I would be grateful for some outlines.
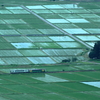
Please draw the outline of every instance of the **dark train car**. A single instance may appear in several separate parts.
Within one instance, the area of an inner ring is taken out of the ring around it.
[[[44,73],[45,71],[45,69],[29,69],[28,71],[31,73]]]
[[[44,73],[45,71],[45,69],[14,69],[10,70],[11,75],[12,74],[25,73]]]

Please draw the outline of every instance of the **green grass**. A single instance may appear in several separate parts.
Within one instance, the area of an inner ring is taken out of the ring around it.
[[[58,14],[52,13],[53,14],[49,13],[47,14],[39,14],[40,16],[46,19],[53,19],[57,18],[61,19],[62,17],[61,18]]]
[[[7,25],[2,25],[1,23],[0,28],[1,29],[9,29],[11,28]]]
[[[100,28],[100,26],[97,25],[97,22],[96,24],[91,22],[92,23],[76,23],[74,24],[81,28]]]
[[[72,99],[78,98],[75,100],[81,100],[79,99],[84,100],[96,100],[94,99],[99,100],[100,98],[100,97],[96,96],[92,94],[89,94],[88,92],[88,94],[84,92],[80,92],[76,93],[70,93],[66,94],[68,93],[65,94],[70,97],[75,97]]]
[[[43,48],[61,48],[61,46],[60,46],[55,43],[51,42],[52,43],[34,43],[35,45]]]

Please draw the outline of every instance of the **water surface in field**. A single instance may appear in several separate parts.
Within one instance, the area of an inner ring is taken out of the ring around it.
[[[31,77],[33,78],[41,81],[48,82],[64,82],[69,81],[61,78],[56,77],[46,74],[45,73],[45,77]]]
[[[95,87],[100,88],[100,82],[99,81],[97,82],[81,82],[84,84],[90,85]]]

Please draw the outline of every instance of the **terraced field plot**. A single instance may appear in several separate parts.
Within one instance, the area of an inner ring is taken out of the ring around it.
[[[81,57],[82,52],[87,51],[84,49],[87,49],[89,45],[91,49],[92,48],[95,42],[99,40],[99,25],[98,27],[100,17],[98,13],[93,11],[99,10],[99,6],[97,9],[95,6],[93,10],[90,8],[86,9],[83,5],[79,4],[61,4],[49,5],[43,4],[45,5],[41,5],[13,6],[5,6],[0,10],[1,12],[0,18],[1,24],[0,34],[1,36],[1,49],[9,52],[9,54],[15,51],[20,53],[20,56],[16,54],[16,55],[10,54],[14,57],[9,59],[11,60],[10,63],[7,56],[1,55],[1,60],[4,60],[6,66],[6,64],[17,64],[16,59],[27,59],[27,63],[30,64],[34,64],[38,63],[42,64],[46,62],[44,61],[40,62],[39,58],[40,59],[45,59],[45,57],[53,60],[50,60],[49,64],[56,63],[60,62],[65,59],[71,58],[72,55],[78,58],[78,59],[83,57]],[[71,57],[68,53],[63,54],[62,51],[64,51],[64,49],[70,49],[73,53],[73,49],[77,50],[81,49],[81,50],[80,54],[76,54],[72,53]],[[53,50],[53,52],[49,54],[49,55],[45,52],[44,51],[51,49]],[[58,49],[61,54],[57,53],[52,53],[57,51],[55,50]],[[32,51],[31,53],[27,54],[27,51]],[[35,53],[39,51],[42,53]],[[2,45],[3,41],[5,43]],[[1,65],[4,64],[4,63],[1,63]],[[57,58],[58,56],[58,60],[56,60]],[[35,63],[34,61],[33,59],[35,59]],[[9,51],[12,50],[12,52]],[[40,58],[37,57],[41,56],[40,57]],[[21,63],[22,62],[18,63],[21,64]],[[19,50],[21,49],[22,51]],[[47,61],[46,64],[48,63]]]
[[[70,14],[71,16],[71,11],[69,10],[73,9],[73,8],[72,4],[66,5],[61,5],[63,4],[59,5],[41,5],[21,6],[5,6],[0,10],[1,12],[0,18],[1,16],[1,27],[0,32],[1,44],[0,42],[1,48],[1,62],[0,64],[8,65],[13,64],[52,64],[62,62],[62,60],[72,58],[71,56],[75,56],[77,55],[78,56],[77,58],[81,60],[80,58],[82,57],[80,54],[85,51],[85,50],[87,47],[77,41],[71,36],[68,35],[70,34],[89,34],[89,32],[85,31],[86,30],[80,28],[73,23],[77,23],[81,21],[81,23],[89,23],[89,21],[83,18],[76,19],[77,21],[75,22],[75,18],[72,20],[68,18],[67,19],[62,16],[62,12],[63,14],[67,13],[66,10],[68,5],[68,11]],[[71,52],[73,52],[72,55],[68,54],[70,53],[65,53],[65,54],[62,52],[69,52],[64,50],[70,49]],[[75,54],[74,55],[73,48],[75,48],[77,50]],[[48,53],[46,52],[49,51],[52,49],[52,52]],[[75,7],[78,8],[75,10],[80,10],[80,6],[79,8]],[[76,14],[75,14],[75,16],[80,16]],[[6,12],[4,13],[2,13],[2,12]],[[81,10],[83,9],[82,7]],[[7,27],[4,26],[6,25]],[[76,53],[79,52],[81,53]],[[52,16],[52,20],[51,18]]]

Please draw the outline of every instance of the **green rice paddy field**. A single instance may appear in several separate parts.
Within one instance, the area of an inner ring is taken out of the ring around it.
[[[85,63],[79,62],[75,62],[73,63],[68,63],[53,65],[42,65],[18,66],[1,66],[0,68],[1,72],[0,77],[0,100],[28,100],[26,99],[33,100],[95,100],[93,99],[99,100],[100,98],[100,77],[99,79],[100,73],[100,65],[93,62],[83,62]],[[9,74],[11,69],[30,69],[32,68],[36,68],[40,69],[41,68],[46,70],[46,73],[33,73],[13,74]]]
[[[95,42],[100,40],[100,2],[76,2],[62,1],[49,1],[17,0],[4,0],[0,2],[1,3],[0,10],[0,100],[100,100],[100,60],[90,60],[87,55],[89,51],[93,46]],[[10,69],[44,69],[47,71],[44,73],[28,73],[14,74],[10,74]],[[72,62],[62,63],[62,60],[67,59],[71,59],[76,56],[78,60],[76,62]]]

